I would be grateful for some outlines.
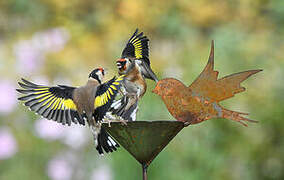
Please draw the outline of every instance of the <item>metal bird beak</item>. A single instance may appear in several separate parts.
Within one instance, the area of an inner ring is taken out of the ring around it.
[[[165,90],[163,86],[164,82],[164,79],[163,79],[159,81],[158,81],[155,87],[152,91],[152,93],[154,93],[160,96],[162,96],[166,90],[166,88]]]
[[[157,85],[152,91],[152,93],[158,94],[158,92]]]

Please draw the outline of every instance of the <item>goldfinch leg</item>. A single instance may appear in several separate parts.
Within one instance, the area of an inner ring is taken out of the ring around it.
[[[111,123],[110,125],[111,121],[108,121],[108,127],[111,127]]]
[[[108,127],[111,127],[111,124],[109,124],[113,121],[109,119],[104,119],[104,120],[108,125]]]
[[[122,125],[127,125],[127,120],[125,120],[121,118],[119,121],[120,121]]]
[[[124,119],[120,117],[120,118],[113,120],[108,120],[109,125],[111,122],[119,122],[123,125],[127,125],[127,120],[124,120]],[[109,126],[110,128],[110,125]]]

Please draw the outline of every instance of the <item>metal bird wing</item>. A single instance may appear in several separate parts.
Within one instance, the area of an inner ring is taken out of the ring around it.
[[[76,88],[62,85],[51,87],[39,85],[35,84],[24,79],[22,81],[17,83],[24,89],[15,89],[21,93],[26,95],[17,99],[23,101],[24,101],[24,105],[29,107],[31,111],[33,111],[47,119],[51,119],[60,123],[64,125],[66,124],[71,125],[71,121],[76,124],[78,123],[84,125],[85,125],[85,121],[82,118],[77,111],[77,108],[73,100],[73,93]]]
[[[241,81],[242,82],[252,75],[263,70],[251,70],[237,73],[226,76],[220,79],[218,79],[218,71],[214,71],[214,43],[212,40],[211,49],[211,50],[208,62],[206,66],[202,72],[199,76],[189,87],[192,90],[206,97],[218,102],[232,97],[236,94],[245,91],[245,88],[240,85]]]
[[[122,81],[123,83],[124,77],[126,75],[120,75],[122,76],[112,78],[112,79],[105,83],[100,85],[96,93],[95,104],[94,102],[95,110],[94,116],[96,120],[97,121],[98,121],[102,120],[106,113],[109,109],[115,98],[121,87]]]

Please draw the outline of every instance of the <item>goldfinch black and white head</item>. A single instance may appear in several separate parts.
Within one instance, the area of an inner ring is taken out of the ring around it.
[[[95,69],[89,74],[89,78],[94,79],[98,81],[100,84],[103,80],[105,75],[105,71],[104,68],[97,68]]]

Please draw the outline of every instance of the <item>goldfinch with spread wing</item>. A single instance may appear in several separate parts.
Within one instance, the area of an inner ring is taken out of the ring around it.
[[[62,85],[54,86],[52,87],[35,84],[24,79],[18,84],[24,89],[17,89],[17,91],[26,95],[17,99],[24,101],[24,105],[29,107],[30,110],[33,111],[47,119],[55,121],[64,125],[71,125],[71,123],[85,125],[86,120],[91,128],[94,138],[97,151],[101,154],[115,151],[119,145],[107,133],[101,126],[101,122],[108,109],[109,109],[119,90],[124,79],[123,76],[113,78],[107,82],[102,84],[105,73],[103,68],[96,68],[89,74],[89,78],[85,86],[78,87],[74,87]]]
[[[141,70],[140,70],[143,76],[144,77],[148,79],[155,80],[153,81],[158,82],[158,78],[157,77],[151,68],[150,64],[149,55],[149,40],[147,36],[143,36],[143,32],[139,33],[138,32],[138,28],[134,33],[128,41],[125,47],[122,52],[121,59],[120,58],[117,62],[118,72],[120,74],[126,74],[128,70],[127,69],[125,61],[129,60],[134,61],[136,61],[139,66]]]
[[[136,115],[138,108],[138,100],[143,97],[147,89],[147,85],[145,79],[146,78],[153,80],[158,83],[158,80],[155,74],[152,70],[150,66],[149,53],[149,44],[148,46],[149,39],[145,36],[143,36],[143,32],[139,33],[137,28],[134,33],[128,41],[122,53],[121,58],[117,61],[118,75],[125,75],[125,80],[123,83],[123,89],[122,93],[123,97],[112,104],[110,110],[112,114],[116,115],[125,120],[130,121],[136,121]]]

